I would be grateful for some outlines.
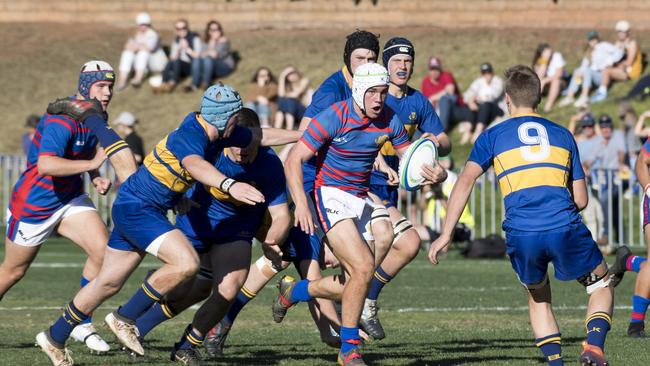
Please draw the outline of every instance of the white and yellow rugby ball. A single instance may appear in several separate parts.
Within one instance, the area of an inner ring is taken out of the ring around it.
[[[411,143],[411,144],[402,158],[401,158],[399,166],[399,179],[401,187],[409,191],[417,190],[425,180],[421,174],[421,168],[423,164],[432,165],[437,160],[438,156],[437,148],[432,140],[425,138],[421,138]]]

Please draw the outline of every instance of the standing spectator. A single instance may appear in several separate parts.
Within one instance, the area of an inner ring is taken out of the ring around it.
[[[627,154],[627,160],[626,162],[628,166],[633,167],[636,165],[636,161],[643,145],[642,139],[637,136],[635,132],[635,126],[638,120],[637,114],[633,107],[629,103],[623,102],[619,106],[618,116],[623,124],[625,133],[625,139]],[[626,199],[636,187],[636,176],[634,169],[630,169],[628,178],[629,182],[628,187],[628,191],[626,191]]]
[[[230,41],[224,34],[222,26],[217,20],[211,20],[207,24],[204,36],[204,46],[201,52],[202,71],[201,74],[201,85],[197,87],[204,89],[210,86],[215,78],[221,78],[230,74],[235,69],[235,60],[230,50]]]
[[[494,75],[493,68],[490,63],[484,63],[480,65],[481,77],[474,80],[464,95],[464,99],[470,109],[473,113],[474,133],[471,139],[472,143],[476,140],[483,130],[498,117],[504,116],[503,109],[498,105],[502,102],[504,94],[503,82],[501,78]],[[461,139],[461,144],[465,144],[469,141],[471,134],[471,130],[467,129],[464,133]]]
[[[582,132],[583,128],[582,123],[583,119],[588,115],[590,115],[593,121],[593,117],[589,109],[585,107],[580,107],[574,115],[571,116],[568,124],[567,129],[571,132],[578,143],[584,139]]]
[[[436,110],[442,124],[446,131],[450,131],[454,123],[467,122],[471,119],[471,115],[464,102],[457,84],[451,72],[447,70],[443,70],[441,60],[436,57],[431,57],[429,60],[427,75],[423,78],[421,85],[421,91],[425,97],[427,97]]]
[[[135,34],[127,40],[126,44],[120,58],[119,77],[116,87],[117,91],[122,90],[126,87],[132,71],[136,73],[130,83],[135,87],[139,87],[148,71],[154,73],[159,73],[163,71],[167,62],[167,57],[161,46],[160,38],[157,32],[152,28],[150,14],[143,12],[137,15],[136,20],[137,28]]]
[[[548,43],[543,43],[538,46],[533,59],[533,68],[540,79],[542,93],[547,92],[547,99],[544,108],[544,112],[550,112],[560,92],[566,63],[561,53],[553,50]]]
[[[164,93],[173,91],[182,78],[192,75],[192,85],[186,87],[186,91],[192,91],[197,88],[193,86],[199,84],[200,76],[200,55],[202,44],[200,37],[198,34],[190,30],[188,21],[184,19],[180,19],[175,24],[175,29],[176,35],[170,49],[170,59],[163,73],[163,84],[159,87],[154,89],[154,92],[159,92]]]
[[[597,103],[606,99],[608,95],[608,88],[611,81],[622,81],[630,79],[634,80],[640,77],[642,70],[642,56],[637,41],[630,36],[630,22],[623,20],[616,23],[615,29],[617,33],[617,39],[614,45],[621,50],[624,55],[619,62],[608,66],[603,72],[601,81],[598,89],[591,99],[591,103]]]
[[[25,156],[28,156],[29,150],[32,144],[32,141],[37,127],[40,120],[40,116],[33,114],[27,117],[25,124],[27,131],[21,136],[22,146],[23,152]]]
[[[579,114],[578,122],[580,131],[576,138],[577,145],[580,157],[581,163],[585,172],[585,176],[587,183],[588,204],[582,212],[585,224],[592,234],[592,238],[597,241],[602,237],[605,221],[603,213],[603,208],[594,193],[589,187],[592,187],[592,183],[590,166],[593,162],[595,157],[595,148],[598,136],[595,129],[595,119],[589,110],[583,109]]]
[[[125,111],[124,110],[116,119],[113,123],[116,127],[116,131],[121,135],[131,150],[138,166],[142,165],[143,159],[145,155],[144,153],[143,140],[137,133],[134,126],[138,121],[132,113]]]
[[[272,104],[277,100],[278,87],[277,83],[270,69],[263,66],[256,71],[252,79],[246,94],[246,107],[254,110],[258,115],[260,119],[261,128],[270,127],[270,119],[272,111]]]
[[[305,77],[293,66],[287,66],[281,73],[279,77],[278,90],[278,110],[275,115],[274,128],[285,128],[290,130],[294,129],[295,121],[301,121],[306,108],[302,100],[310,96],[309,89],[310,82],[309,78]],[[287,127],[282,127],[284,123]]]

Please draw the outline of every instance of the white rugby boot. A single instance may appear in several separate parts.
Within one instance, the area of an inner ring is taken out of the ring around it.
[[[136,326],[125,321],[118,319],[114,311],[105,317],[105,322],[109,328],[115,335],[120,343],[139,356],[144,356],[144,350],[139,339],[139,332]]]
[[[108,352],[110,350],[110,346],[105,342],[97,332],[93,324],[91,323],[87,323],[85,324],[80,324],[74,328],[70,335],[74,340],[81,343],[85,343],[88,348],[93,352],[100,353]]]
[[[54,345],[49,339],[45,332],[39,332],[36,337],[36,345],[40,347],[45,354],[49,357],[52,362],[53,366],[73,366],[74,364],[69,351],[65,348],[60,348]]]

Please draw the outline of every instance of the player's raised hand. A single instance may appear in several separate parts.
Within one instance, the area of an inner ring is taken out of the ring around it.
[[[430,140],[434,142],[435,146],[438,147],[440,146],[440,143],[438,139],[435,135],[432,134],[427,132],[427,133],[422,134],[421,138],[425,138]]]
[[[437,161],[434,161],[433,165],[422,164],[421,169],[421,174],[424,179],[425,177],[425,182],[421,183],[424,185],[428,185],[435,184],[443,182],[447,179],[447,174],[446,170],[439,165]]]
[[[265,199],[262,193],[254,187],[246,183],[242,182],[234,182],[228,191],[228,192],[232,197],[238,201],[251,205],[264,202]]]
[[[299,226],[303,232],[308,233],[306,234],[312,235],[315,231],[315,226],[313,222],[312,214],[308,207],[304,205],[300,205],[296,204],[296,207],[294,211],[294,226]]]
[[[428,253],[428,257],[430,261],[433,265],[437,265],[439,263],[438,256],[439,252],[443,250],[447,246],[451,240],[450,237],[442,235],[432,243]]]
[[[93,184],[97,192],[102,195],[106,195],[112,185],[112,181],[110,179],[102,177],[95,177],[92,181]]]
[[[49,104],[47,110],[47,114],[65,115],[75,120],[82,121],[93,115],[99,115],[102,119],[106,120],[106,114],[99,100],[94,98],[87,100],[79,100],[68,97],[66,98],[59,98]]]

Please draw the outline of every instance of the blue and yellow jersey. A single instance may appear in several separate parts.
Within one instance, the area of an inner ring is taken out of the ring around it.
[[[537,115],[526,115],[511,118],[485,131],[477,140],[467,160],[480,165],[485,172],[493,164],[504,200],[506,212],[503,230],[542,231],[558,228],[581,220],[568,188],[574,180],[584,179],[585,175],[581,165],[575,140],[567,129]]]
[[[210,142],[207,132],[208,124],[198,114],[193,112],[187,115],[178,128],[173,131],[156,145],[152,151],[145,159],[143,165],[120,187],[120,193],[124,190],[129,192],[138,199],[148,202],[161,209],[167,209],[172,208],[179,196],[188,190],[195,181],[183,166],[182,161],[186,156],[197,155],[211,163],[215,161],[224,148],[229,146],[246,147],[253,137],[249,129],[237,126],[228,138]],[[121,198],[121,193],[117,198]]]
[[[386,105],[393,110],[404,125],[410,140],[417,130],[421,133],[429,133],[437,135],[445,131],[437,114],[433,109],[432,105],[424,95],[415,89],[408,87],[405,95],[401,98],[397,98],[389,94],[386,100]],[[399,159],[392,144],[388,141],[380,151],[389,166],[396,171],[399,169]],[[387,174],[376,170],[372,171],[370,184],[375,185],[387,185]]]
[[[219,156],[215,164],[216,168],[225,175],[240,182],[245,182],[254,186],[261,191],[265,198],[265,202],[251,206],[234,200],[229,194],[216,188],[197,184],[186,193],[187,197],[200,205],[200,207],[191,209],[187,214],[177,216],[176,226],[191,239],[200,241],[206,244],[216,244],[238,240],[251,240],[261,224],[265,214],[267,207],[287,203],[286,182],[282,163],[272,149],[267,147],[261,147],[255,160],[249,164],[240,164],[233,161],[227,156],[226,151]]]

